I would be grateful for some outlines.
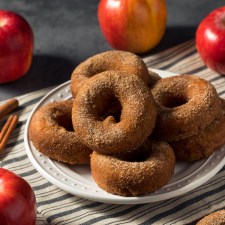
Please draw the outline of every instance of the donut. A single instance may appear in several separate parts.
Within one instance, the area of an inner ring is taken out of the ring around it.
[[[151,89],[153,85],[155,85],[157,81],[161,79],[160,75],[156,73],[149,69],[148,72],[149,70],[150,81],[149,79],[148,87]]]
[[[74,101],[72,112],[72,121],[75,132],[82,142],[91,149],[101,153],[114,154],[134,150],[146,140],[153,129],[155,124],[157,112],[156,105],[152,95],[148,88],[145,84],[138,76],[117,71],[105,71],[88,79],[80,89]],[[116,116],[110,115],[106,117],[101,116],[107,112],[110,104],[116,100],[119,101],[122,109],[120,113]]]
[[[124,51],[112,50],[101,53],[97,54],[87,59],[77,66],[72,73],[71,78],[71,83],[70,87],[72,95],[74,97],[77,95],[78,91],[85,81],[91,77],[102,72],[110,70],[122,71],[139,76],[146,84],[149,84],[150,78],[148,70],[145,64],[140,57],[132,53]]]
[[[161,141],[151,141],[147,140],[145,144],[143,144],[147,146],[148,151],[140,152],[139,157],[136,157],[132,160],[128,161],[124,159],[121,159],[114,156],[99,153],[94,151],[91,156],[91,160],[90,164],[91,168],[91,173],[93,178],[99,187],[108,192],[112,194],[124,196],[136,196],[145,194],[153,192],[157,190],[169,182],[174,172],[175,164],[175,158],[173,150],[167,142]]]
[[[197,223],[196,225],[224,225],[225,223],[225,210],[221,210],[217,211],[206,216]]]
[[[158,80],[151,90],[157,104],[158,112],[154,133],[154,137],[168,141],[173,141],[186,138],[196,134],[210,124],[221,111],[221,107],[220,100],[214,87],[214,86],[204,79],[191,75],[179,75],[165,78]]]
[[[174,150],[177,159],[182,160],[189,161],[193,161],[208,157],[212,154],[219,148],[223,145],[225,144],[225,100],[222,100],[222,113],[210,124],[203,130],[202,130],[198,133],[195,135],[178,141],[170,142],[169,143]]]
[[[72,111],[73,100],[65,100],[67,101],[56,102],[45,105],[40,107],[34,114],[31,119],[29,130],[29,137],[36,149],[45,155],[55,160],[73,165],[78,164],[90,164],[90,155],[92,151],[80,142],[73,130],[71,113]]]

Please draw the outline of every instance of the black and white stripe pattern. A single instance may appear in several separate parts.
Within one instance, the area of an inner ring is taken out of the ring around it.
[[[24,130],[26,121],[31,111],[38,102],[46,93],[52,89],[52,87],[18,97],[20,102],[20,106],[16,112],[19,116],[19,122],[5,150],[0,156],[0,166],[13,171],[28,181],[34,189],[36,195],[38,211],[37,222],[38,225],[51,224],[57,225],[76,224],[82,224],[86,225],[93,224],[158,224],[162,225],[181,224],[191,224],[205,215],[214,211],[225,207],[225,166],[221,171],[205,184],[181,196],[164,201],[155,203],[136,205],[117,205],[94,202],[71,195],[57,188],[42,177],[34,168],[27,157],[24,147],[23,138]],[[225,97],[225,78],[218,75],[206,68],[201,61],[195,47],[195,42],[192,40],[161,53],[144,58],[145,63],[151,68],[162,69],[177,73],[188,73],[197,75],[210,81],[216,87],[218,92],[221,97]]]

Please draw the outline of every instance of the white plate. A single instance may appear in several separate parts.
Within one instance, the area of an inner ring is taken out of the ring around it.
[[[69,87],[70,83],[69,81],[59,86],[46,95],[37,105],[33,110],[27,122],[25,130],[25,146],[28,157],[35,168],[49,181],[56,186],[70,193],[80,197],[99,202],[119,204],[139,204],[159,201],[178,196],[192,190],[206,182],[218,172],[225,164],[225,145],[208,158],[206,159],[191,163],[181,162],[176,162],[175,172],[169,183],[157,191],[156,192],[138,197],[124,197],[110,194],[99,188],[91,177],[89,166],[85,165],[71,166],[57,162],[47,157],[36,150],[29,139],[28,134],[30,120],[37,108],[50,102],[59,101],[71,98],[70,88]],[[171,76],[175,74],[169,72],[158,70],[153,70],[163,77]]]

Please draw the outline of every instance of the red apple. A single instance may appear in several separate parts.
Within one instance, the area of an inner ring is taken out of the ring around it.
[[[98,8],[98,19],[100,27],[104,36],[108,42],[112,47],[120,50],[124,50],[129,51],[135,53],[143,53],[155,47],[159,43],[165,32],[166,25],[167,19],[167,9],[165,0],[100,0]]]
[[[0,168],[0,225],[35,225],[36,217],[36,202],[34,193],[30,185],[22,178],[10,171],[2,168]]]
[[[0,83],[4,83],[14,81],[25,75],[30,67],[32,60],[33,51],[34,45],[34,38],[32,30],[30,26],[26,20],[21,16],[13,12],[2,10],[0,10]]]
[[[196,47],[204,63],[212,70],[220,74],[225,74],[225,7],[220,7],[222,8],[215,9],[204,18],[199,25],[196,32]]]

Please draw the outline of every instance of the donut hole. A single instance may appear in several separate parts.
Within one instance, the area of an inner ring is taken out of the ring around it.
[[[58,126],[62,127],[68,131],[72,131],[70,132],[74,131],[72,123],[72,118],[68,116],[64,115],[61,115],[57,117],[56,122]]]
[[[131,157],[129,160],[129,162],[142,162],[146,161],[149,156],[149,152],[140,152],[140,153],[135,156],[136,157]]]
[[[186,104],[188,101],[185,96],[169,96],[169,95],[165,97],[162,103],[163,106],[169,108],[173,108]]]
[[[139,150],[135,150],[129,153],[125,154],[118,155],[117,158],[118,158],[123,161],[130,162],[142,162],[146,161],[149,156],[149,155],[151,151],[150,149],[137,149]]]
[[[117,123],[120,122],[122,107],[118,99],[114,97],[113,96],[108,106],[105,110],[105,111],[101,116],[103,122],[106,118],[110,116],[114,117],[114,118]]]
[[[119,100],[118,99],[114,94],[107,90],[103,92],[105,94],[100,93],[96,95],[94,100],[92,101],[96,103],[91,105],[89,110],[91,111],[93,116],[99,121],[104,121],[107,117],[112,116],[118,124],[118,122],[120,122],[121,113],[122,107]]]

